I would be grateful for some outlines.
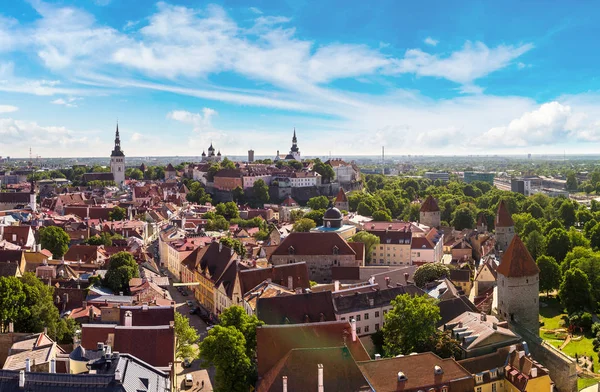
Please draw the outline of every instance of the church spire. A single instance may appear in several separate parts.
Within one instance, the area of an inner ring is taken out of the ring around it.
[[[118,124],[118,120],[117,122],[115,136],[115,145],[113,150],[111,156],[124,156],[124,154],[121,149],[120,142],[120,138]]]
[[[297,144],[297,140],[295,128],[294,126],[293,137],[292,141],[294,143],[292,144]]]

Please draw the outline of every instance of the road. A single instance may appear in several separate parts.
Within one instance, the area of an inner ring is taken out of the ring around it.
[[[194,360],[189,368],[183,368],[181,364],[177,364],[177,381],[176,383],[181,391],[200,391],[204,392],[213,390],[211,385],[214,385],[215,368],[213,367],[206,369],[201,368],[200,360]],[[197,307],[197,302],[191,293],[191,288],[185,288],[189,295],[183,296],[174,286],[169,286],[169,292],[176,305],[176,311],[189,318],[191,326],[197,330],[201,341],[207,336],[206,324],[197,314],[189,315],[190,308],[185,302],[190,299]],[[188,389],[183,386],[184,378],[187,373],[191,373],[194,379],[194,386]],[[204,388],[202,388],[196,383],[201,383],[204,380]]]

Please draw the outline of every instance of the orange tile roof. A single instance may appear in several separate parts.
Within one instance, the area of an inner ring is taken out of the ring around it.
[[[440,210],[436,200],[430,195],[429,195],[422,205],[420,211],[421,212],[439,212]]]
[[[509,227],[514,226],[514,222],[508,209],[504,201],[505,200],[501,200],[498,206],[495,224],[496,227]]]
[[[496,272],[508,277],[518,277],[533,276],[541,272],[524,244],[517,234],[516,234],[503,256],[500,265],[497,269]]]

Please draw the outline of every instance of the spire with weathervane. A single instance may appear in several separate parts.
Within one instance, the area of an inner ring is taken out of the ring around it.
[[[118,122],[117,122],[115,138],[115,146],[111,154],[111,157],[122,156],[124,156],[124,154],[122,150],[121,151],[120,141],[120,137],[119,133]]]
[[[125,157],[124,153],[121,149],[118,122],[117,123],[115,137],[115,145],[110,158],[110,166],[114,181],[118,186],[122,186],[125,180]]]
[[[299,151],[299,149],[297,145],[297,140],[295,128],[294,126],[294,131],[293,135],[292,142],[291,152],[294,153],[298,153]]]

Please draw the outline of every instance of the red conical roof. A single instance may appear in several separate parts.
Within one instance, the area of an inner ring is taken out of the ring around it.
[[[420,212],[439,212],[440,210],[437,203],[435,199],[430,195],[427,198],[424,202],[421,207]]]
[[[347,202],[348,200],[344,191],[343,188],[340,188],[335,201],[336,203],[341,202]]]
[[[496,271],[506,277],[521,277],[532,276],[539,274],[540,270],[522,241],[517,234],[515,235],[503,256],[500,264]]]
[[[508,209],[504,201],[505,200],[501,200],[498,206],[495,224],[496,227],[509,227],[514,226],[514,222]]]

